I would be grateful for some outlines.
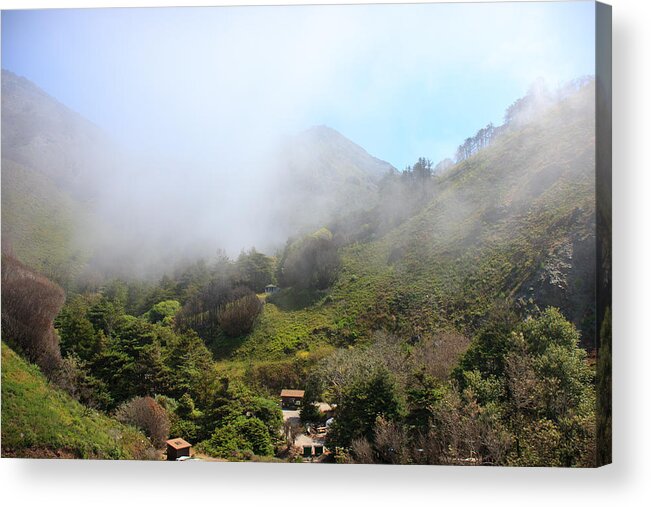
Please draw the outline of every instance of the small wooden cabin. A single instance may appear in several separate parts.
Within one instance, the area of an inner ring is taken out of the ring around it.
[[[174,438],[166,441],[167,447],[167,461],[174,461],[181,457],[185,456],[190,457],[190,453],[192,445],[183,439],[181,438]]]
[[[287,409],[296,409],[301,407],[304,396],[304,390],[287,389],[283,389],[280,395],[282,408]]]

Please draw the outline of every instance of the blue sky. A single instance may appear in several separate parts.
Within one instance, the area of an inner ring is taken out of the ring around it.
[[[594,4],[590,2],[523,3],[136,9],[99,9],[8,11],[2,12],[2,67],[26,77],[62,102],[97,124],[125,145],[198,164],[213,162],[235,165],[241,152],[262,150],[284,137],[321,123],[333,127],[374,154],[401,169],[422,155],[436,161],[453,154],[458,143],[489,122],[500,124],[505,108],[524,93],[535,79],[542,76],[551,87],[575,77],[594,73]]]

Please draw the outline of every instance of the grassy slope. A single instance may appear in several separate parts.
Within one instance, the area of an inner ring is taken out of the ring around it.
[[[218,357],[229,358],[237,363],[287,361],[304,351],[316,352],[328,346],[342,346],[342,336],[355,340],[369,335],[374,328],[383,327],[407,337],[451,327],[470,333],[478,325],[497,299],[516,296],[534,278],[558,245],[577,237],[590,241],[594,231],[594,123],[590,114],[593,95],[589,89],[547,112],[540,120],[517,131],[506,133],[490,147],[453,168],[440,178],[436,195],[421,212],[377,241],[347,246],[343,251],[343,268],[329,295],[304,308],[268,303],[258,324],[251,335],[220,349]],[[223,362],[223,368],[233,368],[233,363]]]
[[[2,457],[55,457],[117,459],[136,459],[145,457],[150,445],[144,435],[80,404],[48,383],[37,367],[26,362],[15,353],[3,341],[2,349]]]
[[[90,249],[79,242],[74,235],[74,230],[88,219],[87,214],[80,205],[64,192],[60,190],[44,175],[25,168],[10,160],[2,159],[2,231],[3,241],[8,241],[15,255],[26,264],[63,285],[81,271],[90,257]]]

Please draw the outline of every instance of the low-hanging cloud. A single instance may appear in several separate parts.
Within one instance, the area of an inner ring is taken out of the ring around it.
[[[283,204],[284,172],[283,147],[296,134],[316,124],[328,124],[400,169],[422,155],[437,159],[453,155],[454,148],[466,136],[495,118],[541,74],[552,84],[591,71],[582,67],[583,46],[568,56],[570,36],[566,26],[556,31],[560,10],[567,9],[578,21],[586,9],[575,6],[520,4],[440,5],[407,5],[74,10],[22,12],[3,17],[3,61],[14,66],[61,101],[103,128],[116,143],[109,177],[98,178],[91,203],[104,228],[81,231],[84,238],[99,236],[107,257],[123,257],[108,247],[125,252],[146,248],[155,257],[208,255],[221,247],[232,255],[253,245],[271,253],[285,242],[288,228],[271,220],[268,211]]]

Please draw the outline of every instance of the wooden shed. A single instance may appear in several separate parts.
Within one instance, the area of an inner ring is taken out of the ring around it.
[[[300,407],[302,403],[304,396],[304,390],[287,389],[283,389],[280,395],[282,408],[287,409],[296,409]]]
[[[166,441],[167,447],[167,461],[174,461],[181,457],[190,457],[190,453],[192,445],[183,439],[181,438],[174,438]]]

